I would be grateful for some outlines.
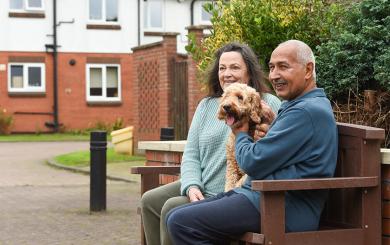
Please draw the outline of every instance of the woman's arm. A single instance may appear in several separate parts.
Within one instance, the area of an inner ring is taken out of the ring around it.
[[[188,190],[192,187],[198,187],[200,191],[204,188],[203,184],[201,180],[201,166],[200,159],[199,140],[199,136],[202,124],[206,110],[207,99],[203,99],[198,106],[196,110],[193,118],[191,124],[188,134],[187,141],[183,155],[182,159],[181,168],[181,195],[188,195]]]

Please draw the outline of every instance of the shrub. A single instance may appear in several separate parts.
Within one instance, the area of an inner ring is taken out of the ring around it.
[[[370,101],[363,93],[359,94],[355,94],[352,90],[348,95],[347,102],[341,103],[333,102],[333,108],[336,120],[339,122],[351,123],[381,128],[385,129],[385,139],[382,143],[382,147],[390,148],[390,92],[374,92],[374,104],[366,103]]]
[[[367,89],[390,91],[390,0],[364,0],[360,3],[355,5],[347,15],[347,21],[344,30],[341,34],[322,44],[318,48],[317,68],[319,85],[325,89],[329,97],[338,101],[345,101],[350,90],[354,90],[357,94],[361,91]]]
[[[191,53],[198,66],[199,70],[202,72],[206,71],[213,59],[213,54],[218,48],[231,41],[237,41],[245,43],[252,47],[259,58],[260,63],[264,65],[267,64],[271,53],[276,46],[283,41],[291,39],[299,39],[314,47],[335,33],[341,25],[344,8],[338,3],[328,3],[324,0],[292,0],[288,1],[280,0],[234,0],[228,1],[218,0],[214,3],[206,4],[205,8],[212,16],[211,21],[213,26],[210,36],[205,38],[200,46],[197,45],[193,36],[189,36],[189,44],[186,50]]]
[[[7,115],[7,113],[6,109],[1,109],[0,107],[0,134],[10,134],[10,130],[13,123],[13,117],[11,115]]]
[[[88,127],[85,132],[89,132],[94,130],[98,130],[107,131],[107,133],[111,133],[112,131],[124,128],[124,122],[123,118],[119,117],[112,123],[108,123],[101,121],[100,120],[94,123],[93,126]]]

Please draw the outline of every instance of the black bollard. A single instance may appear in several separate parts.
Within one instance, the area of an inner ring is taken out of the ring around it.
[[[175,137],[174,132],[174,128],[172,127],[168,127],[164,128],[161,128],[160,131],[160,141],[170,141],[174,140]]]
[[[90,211],[106,211],[106,156],[107,144],[106,135],[107,135],[105,131],[93,131],[90,135]]]

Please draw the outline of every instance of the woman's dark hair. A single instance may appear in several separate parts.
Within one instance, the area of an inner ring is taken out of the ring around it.
[[[227,44],[216,51],[215,55],[215,59],[214,63],[209,71],[208,78],[208,97],[219,97],[223,95],[223,90],[220,85],[218,73],[219,69],[219,62],[220,58],[223,53],[232,51],[240,53],[245,63],[247,68],[248,74],[250,78],[248,85],[256,89],[259,93],[270,92],[269,88],[265,84],[266,79],[256,56],[252,49],[249,46],[235,42]]]

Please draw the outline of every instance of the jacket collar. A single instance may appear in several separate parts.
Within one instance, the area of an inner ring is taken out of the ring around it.
[[[284,110],[284,109],[293,104],[302,100],[308,99],[309,98],[322,97],[326,97],[324,90],[325,89],[319,88],[315,88],[310,91],[292,100],[288,100],[283,101],[279,110],[280,111]]]

